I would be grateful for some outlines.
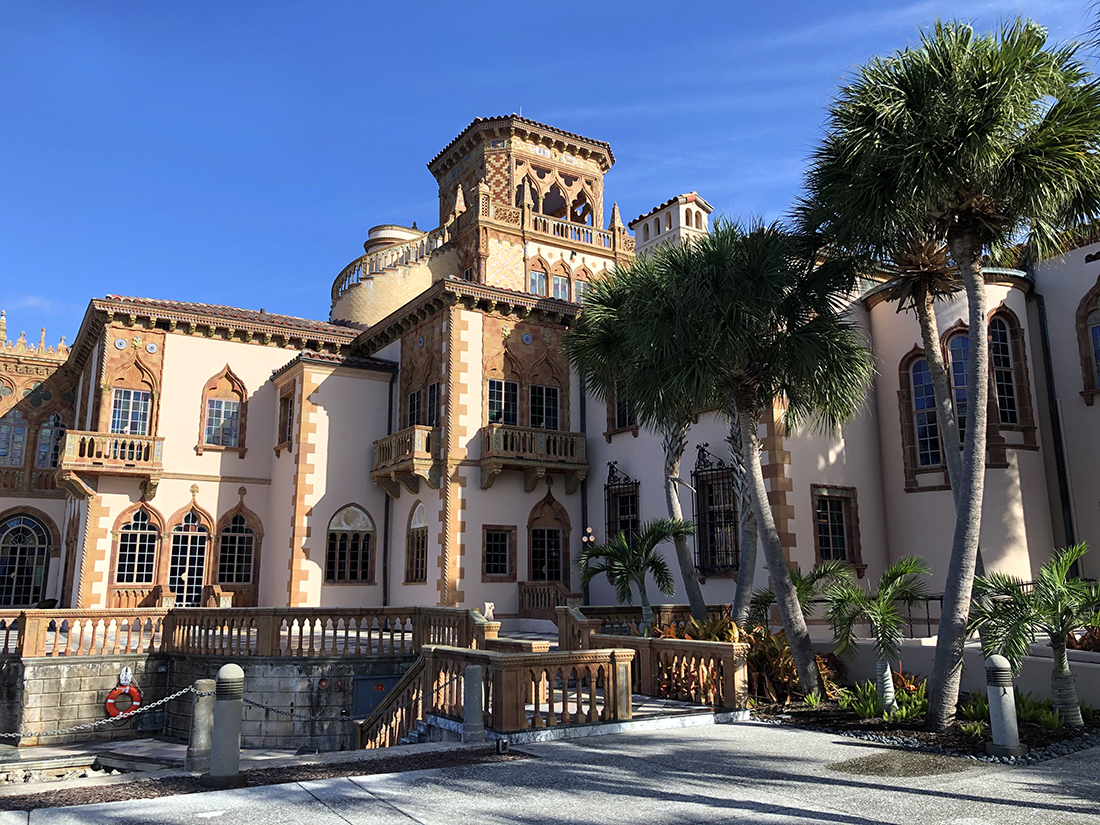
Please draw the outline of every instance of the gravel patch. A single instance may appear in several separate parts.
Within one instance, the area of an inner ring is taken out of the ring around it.
[[[495,746],[447,751],[396,753],[390,757],[367,760],[246,770],[246,788],[340,777],[395,773],[422,770],[498,763],[538,757],[514,750],[504,755],[496,753]],[[0,797],[0,811],[20,811],[152,798],[210,791],[201,785],[199,776],[184,775],[147,779],[138,779],[122,784],[52,790],[48,792]]]

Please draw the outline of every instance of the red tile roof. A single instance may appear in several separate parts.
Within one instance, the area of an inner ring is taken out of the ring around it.
[[[335,355],[330,353],[307,350],[303,350],[287,363],[272,372],[273,379],[301,361],[307,361],[368,370],[394,371],[399,367],[396,362],[385,359],[352,355]]]
[[[510,120],[538,128],[566,137],[602,147],[607,151],[610,164],[615,164],[614,154],[609,143],[589,138],[514,114],[483,118],[476,118],[426,164],[429,168],[441,157],[447,153],[469,130],[478,125]]]
[[[153,314],[160,318],[180,320],[213,319],[236,323],[239,330],[251,327],[265,327],[275,330],[283,330],[301,335],[317,335],[349,342],[359,335],[361,329],[320,321],[221,305],[113,295],[108,295],[103,299],[98,299],[94,302],[99,309],[124,313]]]

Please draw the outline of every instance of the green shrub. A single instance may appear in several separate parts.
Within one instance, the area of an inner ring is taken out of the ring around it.
[[[980,738],[985,724],[980,720],[974,721],[960,724],[960,728],[962,732],[974,738]]]
[[[1061,729],[1064,725],[1064,719],[1057,710],[1052,710],[1048,711],[1044,710],[1040,718],[1040,724],[1045,728],[1051,730]]]
[[[988,722],[990,718],[988,699],[984,693],[977,692],[969,695],[966,700],[959,705],[959,712],[966,718],[973,721],[983,721]]]
[[[879,695],[875,683],[868,681],[861,685],[857,684],[854,689],[852,698],[849,704],[850,709],[863,719],[879,717],[883,715],[884,708],[882,699]]]
[[[1053,702],[1049,699],[1033,699],[1031,692],[1016,692],[1017,717],[1019,721],[1038,724],[1042,723],[1042,717],[1045,712],[1053,710]]]
[[[813,693],[804,697],[805,704],[812,709],[817,709],[822,705],[822,701],[821,695],[817,693]]]
[[[1082,718],[1087,722],[1091,722],[1095,716],[1095,710],[1093,707],[1082,702],[1081,707]]]

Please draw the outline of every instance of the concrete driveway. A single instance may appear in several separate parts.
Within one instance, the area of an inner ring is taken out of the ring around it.
[[[888,749],[841,737],[757,723],[734,724],[590,738],[524,746],[520,749],[540,758],[505,763],[357,778],[346,778],[32,812],[0,814],[0,825],[195,823],[254,825],[366,823],[623,823],[784,823],[991,825],[1046,823],[1053,825],[1100,825],[1100,747],[1026,769]]]

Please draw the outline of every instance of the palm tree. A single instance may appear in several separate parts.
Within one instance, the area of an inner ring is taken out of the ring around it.
[[[851,579],[851,569],[843,562],[829,560],[815,564],[808,574],[802,574],[801,569],[796,568],[790,572],[793,587],[797,594],[803,617],[808,620],[816,610],[816,602],[832,587]],[[769,587],[756,590],[753,594],[747,620],[749,628],[768,624],[768,611],[775,600],[775,594]]]
[[[966,23],[937,23],[931,32],[922,32],[920,45],[865,64],[829,109],[826,137],[813,154],[803,212],[809,224],[839,248],[862,250],[887,258],[914,237],[944,242],[967,295],[969,344],[967,423],[958,475],[953,478],[956,518],[930,693],[929,728],[942,730],[954,719],[979,538],[985,467],[988,382],[987,306],[982,255],[995,254],[1023,239],[1034,257],[1045,257],[1060,250],[1065,229],[1094,219],[1100,212],[1100,90],[1074,45],[1047,48],[1047,32],[1037,24],[1017,20],[994,35],[977,35]]]
[[[855,640],[855,626],[865,622],[869,624],[877,659],[876,686],[886,712],[892,712],[896,707],[894,686],[890,663],[898,658],[904,622],[897,606],[899,602],[909,605],[926,595],[925,582],[919,577],[929,575],[931,571],[926,560],[918,556],[911,555],[900,558],[885,570],[873,593],[848,579],[834,585],[828,590],[830,606],[826,615],[834,631],[835,651],[841,657],[854,657],[858,650]]]
[[[1069,726],[1084,726],[1067,652],[1068,634],[1088,626],[1100,626],[1100,586],[1070,577],[1073,566],[1089,549],[1085,543],[1058,551],[1040,570],[1033,586],[1029,587],[1020,579],[997,573],[975,579],[975,604],[971,615],[970,629],[983,631],[983,651],[984,655],[999,654],[1005,656],[1017,672],[1040,632],[1049,638],[1054,658],[1051,680],[1051,694],[1054,707]]]
[[[587,585],[600,574],[606,574],[616,593],[618,604],[633,604],[632,584],[637,590],[642,609],[642,624],[646,634],[653,621],[653,614],[646,588],[646,576],[651,576],[659,591],[669,597],[675,594],[675,584],[667,563],[656,547],[664,541],[692,535],[696,531],[693,523],[675,519],[662,519],[645,522],[633,542],[621,531],[604,545],[588,545],[583,548],[578,559],[583,585]]]
[[[670,520],[684,520],[678,487],[681,463],[691,423],[703,407],[696,400],[707,392],[699,384],[686,393],[665,381],[661,359],[684,344],[675,327],[660,322],[661,317],[676,311],[674,305],[661,297],[673,295],[668,283],[675,273],[679,247],[667,246],[639,258],[629,266],[616,266],[607,276],[592,283],[585,296],[584,311],[565,338],[566,353],[590,390],[599,398],[629,402],[639,424],[656,430],[662,437],[664,453],[664,491]],[[704,623],[707,619],[707,609],[686,535],[673,536],[678,565],[693,618]]]

